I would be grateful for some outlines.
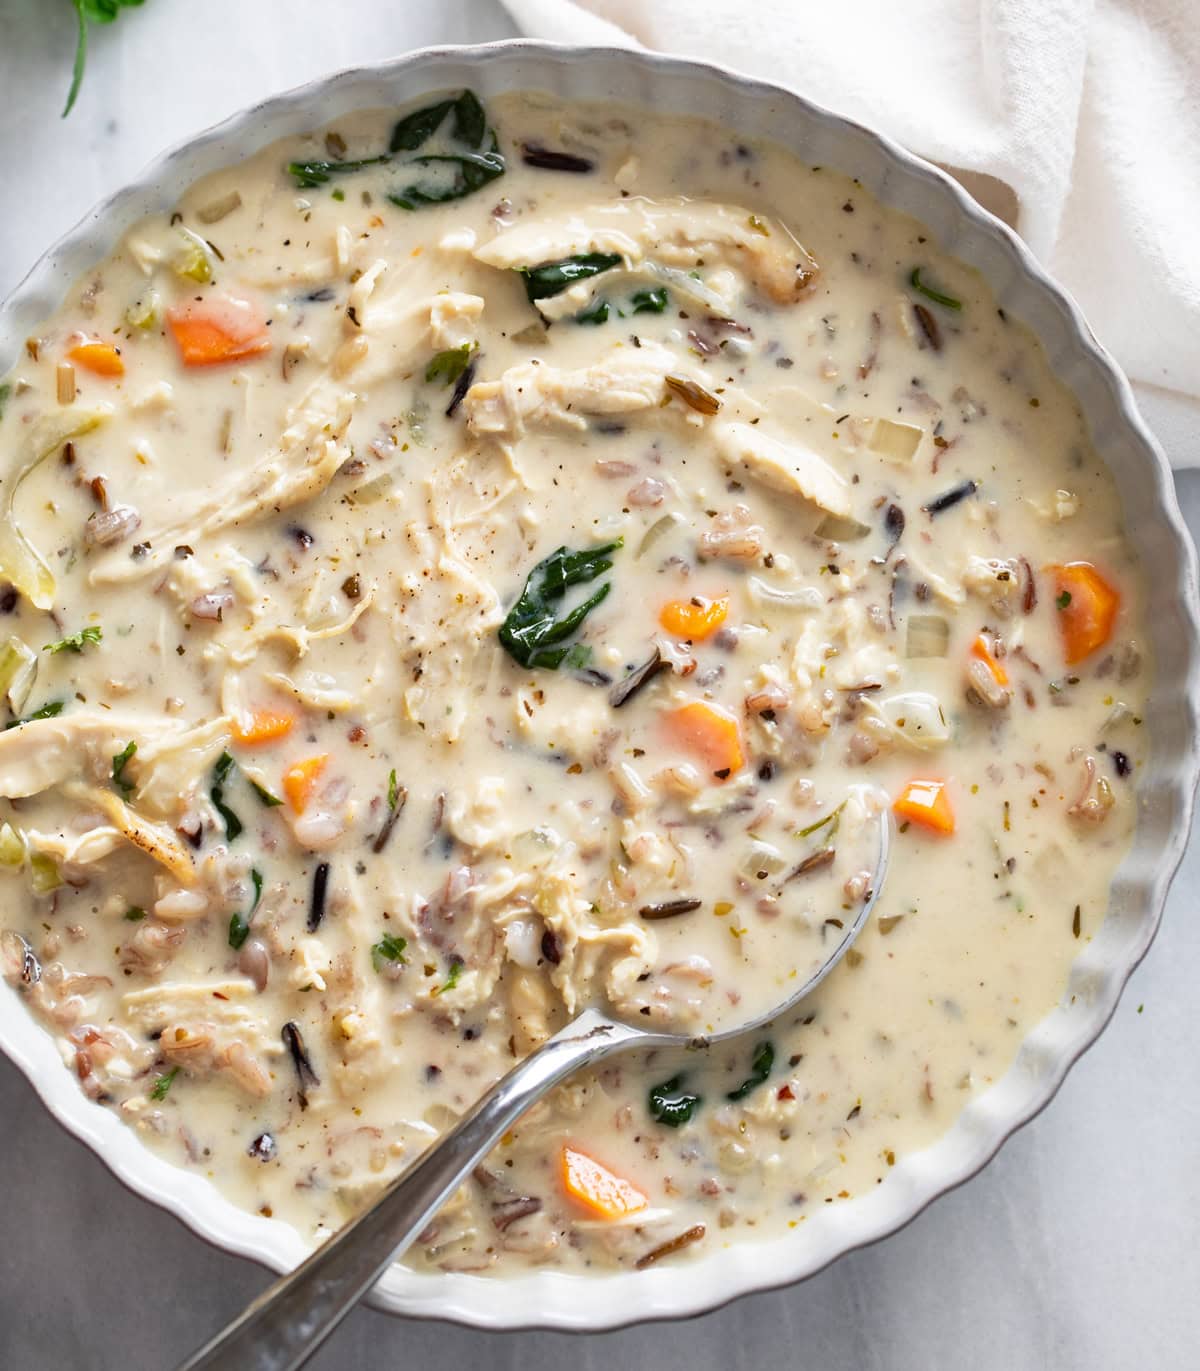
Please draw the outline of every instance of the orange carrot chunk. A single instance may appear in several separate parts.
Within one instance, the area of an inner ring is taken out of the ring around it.
[[[981,633],[972,642],[970,650],[972,656],[984,662],[997,684],[1003,687],[1009,685],[1009,678],[1006,670],[1002,664],[993,654],[990,643],[986,636]]]
[[[286,736],[294,726],[295,716],[285,709],[268,707],[256,710],[249,718],[235,717],[232,729],[233,735],[238,742],[249,745],[265,744]]]
[[[1066,663],[1073,664],[1080,662],[1105,644],[1111,637],[1120,603],[1120,594],[1101,574],[1093,564],[1084,560],[1051,566],[1055,589],[1055,606]]]
[[[691,641],[702,641],[710,637],[727,618],[729,606],[728,596],[710,600],[698,597],[685,600],[673,600],[666,603],[660,612],[660,624],[672,635]]]
[[[191,367],[216,365],[245,359],[267,351],[272,346],[265,321],[257,307],[249,301],[226,295],[214,295],[174,307],[167,313],[167,322],[185,365]]]
[[[737,719],[720,706],[698,700],[678,708],[667,715],[668,730],[674,742],[695,757],[717,778],[723,780],[742,767],[744,760]]]
[[[564,1188],[568,1194],[593,1213],[603,1218],[618,1219],[646,1208],[648,1203],[647,1197],[632,1184],[589,1156],[569,1146],[563,1146],[561,1154],[561,1175]]]
[[[955,821],[945,783],[939,780],[925,779],[914,779],[908,783],[893,805],[894,812],[902,819],[919,825],[937,833],[948,835],[955,831]]]
[[[294,763],[285,770],[282,783],[285,795],[294,812],[299,816],[304,813],[312,797],[313,792],[329,760],[329,754],[317,754]]]
[[[78,365],[97,375],[107,377],[118,377],[123,375],[126,369],[120,353],[114,345],[95,339],[85,339],[69,349],[67,356]]]

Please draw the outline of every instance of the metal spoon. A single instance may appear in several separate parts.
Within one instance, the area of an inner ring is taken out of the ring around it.
[[[307,1361],[387,1268],[408,1246],[509,1127],[549,1089],[575,1071],[625,1049],[698,1047],[725,1041],[760,1028],[795,1007],[819,985],[842,958],[867,921],[884,880],[888,863],[890,822],[885,811],[879,818],[879,848],[871,885],[855,917],[827,961],[785,1001],[752,1020],[704,1038],[664,1032],[649,1032],[588,1008],[494,1085],[467,1115],[382,1192],[376,1201],[310,1255],[297,1269],[275,1282],[223,1331],[180,1366],[180,1371],[295,1371]]]

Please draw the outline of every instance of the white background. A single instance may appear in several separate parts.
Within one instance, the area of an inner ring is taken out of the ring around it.
[[[703,1319],[580,1339],[549,1333],[494,1335],[358,1312],[312,1364],[323,1371],[514,1369],[548,1371],[570,1361],[573,1371],[812,1368],[816,1370],[1095,1371],[1143,1366],[1163,1371],[1200,1365],[1200,927],[1193,897],[1200,877],[1200,845],[1194,842],[1176,881],[1160,938],[1131,983],[1105,1036],[1073,1072],[1051,1108],[1010,1142],[978,1179],[938,1202],[896,1238],[845,1259],[799,1288],[749,1298]],[[0,0],[0,297],[16,284],[46,245],[166,146],[271,93],[343,66],[383,59],[422,44],[481,41],[513,35],[497,0],[153,0],[93,34],[88,74],[74,114],[59,121],[75,39],[69,0]],[[0,1058],[0,1365],[7,1371],[150,1371],[171,1366],[268,1283],[266,1272],[209,1248],[167,1215],[125,1192],[92,1154],[48,1120],[24,1079]],[[1153,395],[1143,398],[1147,417],[1179,461],[1197,437],[1169,423]],[[1194,534],[1200,527],[1200,471],[1178,476],[1179,496]]]

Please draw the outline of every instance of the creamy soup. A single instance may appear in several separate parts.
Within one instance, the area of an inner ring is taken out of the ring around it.
[[[699,1037],[779,1002],[836,942],[868,896],[879,823],[894,823],[890,873],[864,933],[820,991],[767,1029],[726,1046],[620,1058],[557,1089],[527,1114],[427,1229],[407,1259],[419,1267],[488,1272],[641,1268],[801,1225],[879,1185],[1006,1070],[1026,1033],[1061,999],[1073,957],[1098,928],[1134,821],[1146,685],[1139,575],[1077,405],[978,276],[846,177],[702,122],[518,94],[489,102],[455,92],[413,111],[365,111],[208,177],[75,284],[0,385],[0,570],[6,731],[0,733],[4,969],[89,1094],[164,1157],[314,1240],[336,1228],[518,1061],[586,1006]]]

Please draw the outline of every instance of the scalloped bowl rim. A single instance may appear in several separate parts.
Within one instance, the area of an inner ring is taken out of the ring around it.
[[[769,137],[860,179],[871,193],[928,224],[942,247],[981,269],[1001,301],[1039,334],[1056,374],[1074,391],[1090,423],[1093,442],[1118,481],[1130,535],[1143,563],[1156,671],[1151,693],[1151,755],[1138,788],[1139,814],[1133,849],[1118,870],[1106,923],[1075,961],[1064,1000],[1025,1040],[1007,1075],[971,1102],[939,1142],[902,1160],[876,1191],[825,1210],[779,1239],[737,1242],[681,1265],[598,1277],[541,1270],[500,1280],[461,1273],[419,1274],[394,1265],[367,1298],[381,1311],[496,1329],[537,1327],[582,1331],[707,1312],[743,1294],[786,1285],[816,1273],[842,1254],[895,1233],[936,1198],[978,1172],[1009,1136],[1048,1104],[1073,1063],[1104,1029],[1127,979],[1154,939],[1169,884],[1185,849],[1197,776],[1197,707],[1200,679],[1195,551],[1181,519],[1167,462],[1140,418],[1128,383],[1092,334],[1075,303],[1049,279],[1013,231],[978,206],[949,176],[885,138],[782,87],[709,64],[637,50],[513,40],[470,47],[436,47],[320,78],[250,107],[160,156],[135,180],[99,205],[45,254],[0,308],[0,374],[11,365],[25,336],[60,303],[66,284],[106,255],[129,226],[150,209],[168,206],[191,181],[288,133],[318,127],[355,108],[405,103],[429,91],[470,84],[488,96],[503,90],[540,88],[582,99],[605,99],[703,115],[755,137]],[[53,1117],[88,1145],[131,1190],[168,1210],[210,1243],[283,1272],[307,1254],[303,1239],[285,1224],[238,1209],[207,1181],[154,1156],[112,1112],[86,1099],[49,1036],[25,1010],[15,991],[0,985],[0,1046],[28,1078]]]

